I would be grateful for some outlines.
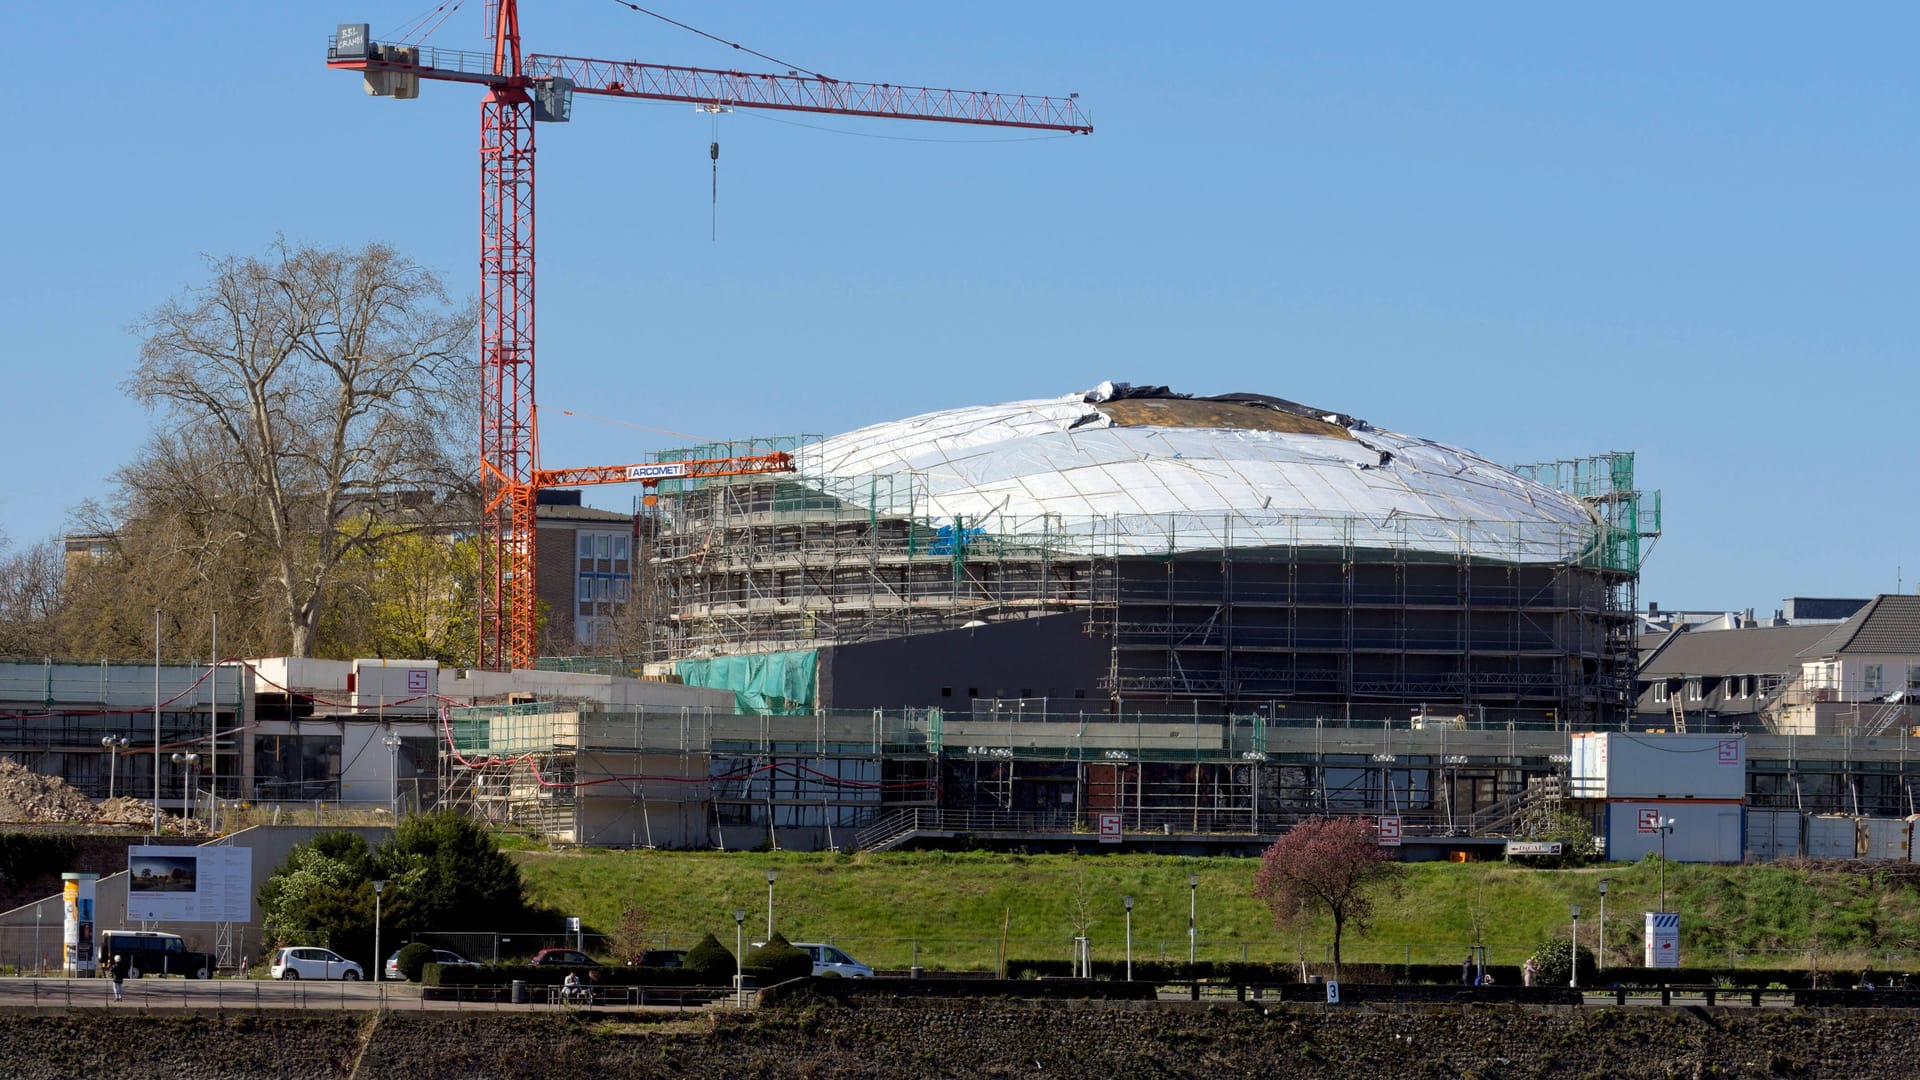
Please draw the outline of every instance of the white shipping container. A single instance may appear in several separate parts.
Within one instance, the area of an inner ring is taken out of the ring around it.
[[[1858,857],[1871,861],[1909,861],[1909,849],[1910,827],[1905,819],[1865,817],[1858,819],[1856,839]]]
[[[1909,841],[1908,856],[1910,861],[1920,862],[1920,851],[1915,850],[1916,846],[1911,843],[1915,823],[1920,821],[1920,814],[1908,815],[1905,820],[1908,826]]]
[[[428,714],[437,711],[439,665],[435,660],[404,660],[356,659],[353,663],[353,703],[364,715],[377,712],[392,715]]]
[[[1857,856],[1856,826],[1852,818],[1842,815],[1811,815],[1806,821],[1805,850],[1807,858],[1822,859],[1851,859]]]
[[[1799,856],[1802,850],[1802,815],[1796,810],[1761,810],[1749,809],[1746,814],[1746,848],[1749,861],[1767,862]]]
[[[1665,854],[1670,861],[1696,863],[1740,863],[1745,858],[1744,807],[1738,802],[1693,800],[1619,800],[1606,803],[1605,824],[1608,860],[1632,862],[1663,849],[1658,821],[1669,820],[1674,824],[1665,839]]]
[[[1746,751],[1744,735],[1714,734],[1667,734],[1624,732],[1574,734],[1570,751],[1571,795],[1576,798],[1660,800],[1681,799],[1743,800],[1746,792]]]

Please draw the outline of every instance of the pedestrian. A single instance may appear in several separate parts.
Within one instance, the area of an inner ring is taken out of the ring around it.
[[[1473,963],[1473,958],[1470,952],[1462,962],[1461,983],[1464,986],[1472,986],[1475,982]]]
[[[1522,976],[1523,986],[1528,987],[1533,986],[1537,971],[1537,964],[1534,958],[1529,956],[1522,966]]]
[[[114,954],[109,969],[112,986],[112,1000],[117,1001],[122,1000],[124,989],[123,983],[129,972],[130,962],[121,954]]]

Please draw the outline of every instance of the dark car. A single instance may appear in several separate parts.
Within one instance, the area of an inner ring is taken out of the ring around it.
[[[602,966],[597,962],[579,950],[560,948],[541,949],[530,959],[530,964],[537,966]]]
[[[669,949],[655,949],[642,952],[637,960],[637,966],[676,969],[683,966],[687,950]]]

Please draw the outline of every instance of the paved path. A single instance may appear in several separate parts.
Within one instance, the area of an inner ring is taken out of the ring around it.
[[[113,1002],[110,980],[87,978],[26,978],[0,978],[0,1008],[142,1008],[258,1009],[273,1008],[368,1010],[393,1009],[436,1011],[511,1011],[552,1010],[560,1007],[546,1004],[545,987],[531,987],[538,1002],[526,1005],[423,1000],[418,984],[350,981],[211,979],[145,978],[125,981],[123,1001]],[[648,1006],[648,1010],[697,1011],[701,1006]]]

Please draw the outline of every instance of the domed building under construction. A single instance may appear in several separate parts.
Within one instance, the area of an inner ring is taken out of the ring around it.
[[[1570,732],[1620,727],[1633,692],[1635,590],[1643,542],[1658,530],[1656,505],[1636,494],[1628,453],[1509,470],[1451,446],[1381,429],[1339,412],[1252,393],[1197,397],[1108,383],[1087,393],[936,412],[831,437],[743,441],[688,449],[688,460],[789,453],[793,472],[663,482],[636,524],[652,675],[729,693],[706,705],[669,709],[554,702],[460,710],[449,729],[461,758],[448,790],[480,811],[580,843],[881,848],[903,843],[986,843],[1061,849],[1111,839],[1181,851],[1249,849],[1308,814],[1391,814],[1413,835],[1449,838],[1504,828],[1564,771]]]
[[[1625,716],[1633,681],[1632,617],[1644,526],[1629,453],[1510,470],[1442,443],[1380,429],[1340,412],[1253,393],[1201,397],[1106,382],[1084,394],[939,411],[826,438],[702,446],[689,456],[791,451],[795,473],[663,486],[645,533],[655,651],[690,681],[739,689],[754,681],[773,706],[800,710],[926,706],[965,714],[1014,708],[1051,713],[1400,717],[1416,712],[1499,722],[1511,718],[1592,726]]]

